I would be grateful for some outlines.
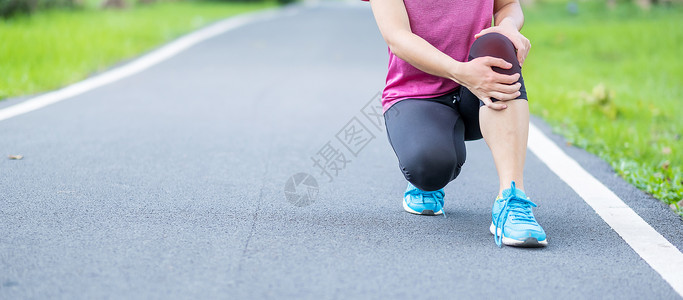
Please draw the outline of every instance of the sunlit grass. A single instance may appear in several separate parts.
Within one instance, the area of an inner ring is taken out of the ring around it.
[[[180,35],[219,19],[240,13],[268,7],[276,5],[273,1],[262,3],[230,3],[214,1],[206,2],[201,1],[193,2],[163,2],[145,6],[131,7],[125,10],[99,10],[91,6],[78,10],[52,10],[7,20],[0,20],[0,92],[0,98],[31,94],[54,89],[80,80],[95,72],[103,70],[122,60],[136,56]]]
[[[532,112],[546,119],[573,144],[585,148],[610,162],[617,172],[635,185],[671,205],[681,213],[680,202],[683,198],[683,105],[683,7],[656,8],[648,13],[624,3],[614,11],[605,10],[603,1],[595,2],[579,2],[579,14],[569,14],[565,4],[540,4],[525,9],[527,20],[523,33],[533,42],[531,54],[525,65],[525,76],[532,105]]]

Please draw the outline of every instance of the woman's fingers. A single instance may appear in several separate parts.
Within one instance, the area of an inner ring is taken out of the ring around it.
[[[508,84],[512,84],[518,81],[521,74],[517,73],[510,75],[502,74],[494,71],[495,73],[492,79],[497,82],[502,83]],[[512,64],[502,59],[498,58],[490,57],[486,57],[484,61],[485,64],[490,67],[496,67],[504,69],[508,69],[512,68]]]
[[[468,62],[467,65],[470,69],[465,73],[469,75],[464,85],[468,87],[475,95],[484,102],[487,107],[496,110],[506,109],[507,105],[503,102],[510,100],[518,99],[521,94],[519,90],[522,84],[518,82],[521,75],[517,73],[509,75],[498,73],[491,68],[496,67],[507,69],[511,68],[512,64],[502,59],[493,57],[481,57]],[[498,102],[491,102],[492,97],[500,101]]]
[[[517,53],[517,57],[521,67],[521,65],[522,65],[528,52],[528,45],[527,47],[528,40],[525,38],[520,34],[516,37],[518,38],[510,39]]]
[[[504,69],[508,69],[512,68],[512,64],[508,62],[503,59],[489,56],[485,56],[487,57],[484,57],[484,63],[490,67],[498,67]]]
[[[494,31],[493,27],[488,27],[490,28],[487,28],[481,31],[473,37],[475,37],[475,39],[476,39],[483,35]]]
[[[511,85],[515,83],[519,80],[521,74],[517,73],[510,75],[496,73],[496,74],[493,79],[494,79],[496,83],[499,83]]]
[[[525,59],[528,55],[531,46],[529,40],[520,34],[520,38],[515,45],[515,46],[517,50],[517,57],[520,63],[520,66],[522,66],[525,60]]]
[[[521,92],[517,91],[513,93],[512,93],[490,92],[489,95],[490,97],[503,101],[515,100],[516,98],[520,96]]]
[[[486,107],[496,110],[502,110],[508,107],[504,104],[499,102],[493,102],[489,99],[491,98],[482,98],[482,100],[484,103]]]
[[[521,83],[510,84],[512,85],[504,84],[497,84],[493,86],[492,90],[503,93],[508,94],[513,94],[517,92],[518,92],[521,87]]]

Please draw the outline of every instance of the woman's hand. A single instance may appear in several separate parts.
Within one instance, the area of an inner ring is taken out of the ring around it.
[[[496,32],[502,34],[508,38],[513,44],[517,51],[517,57],[521,67],[528,54],[531,46],[529,40],[519,32],[519,31],[513,20],[509,19],[504,19],[496,26],[490,27],[481,31],[481,32],[475,35],[475,39],[485,34],[492,32]]]
[[[511,75],[502,74],[494,71],[491,67],[498,67],[504,69],[510,69],[512,64],[502,59],[487,56],[477,58],[465,63],[461,63],[453,78],[458,78],[457,82],[469,89],[473,94],[483,101],[486,106],[492,109],[499,110],[507,108],[503,101],[512,100],[516,99],[520,94],[519,90],[522,85],[517,82],[520,76],[518,73]],[[495,98],[502,101],[493,103],[491,98]]]

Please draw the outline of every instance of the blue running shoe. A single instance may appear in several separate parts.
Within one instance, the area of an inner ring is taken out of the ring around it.
[[[422,191],[408,182],[408,186],[404,194],[403,208],[410,213],[424,215],[440,215],[444,213],[443,209],[445,192],[444,194],[443,188],[436,191]]]
[[[532,207],[538,206],[530,201],[523,191],[516,189],[514,180],[510,189],[503,190],[502,197],[497,198],[493,205],[492,214],[492,223],[490,227],[490,232],[494,235],[496,244],[500,247],[504,244],[509,246],[530,247],[542,247],[547,245],[547,241],[546,234],[542,228],[537,222],[532,211]]]

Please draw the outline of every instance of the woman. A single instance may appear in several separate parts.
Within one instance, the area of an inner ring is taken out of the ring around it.
[[[426,215],[443,215],[444,195],[443,187],[457,177],[465,160],[465,141],[484,138],[491,151],[499,176],[499,193],[493,205],[491,231],[498,246],[504,245],[534,247],[547,245],[546,235],[531,211],[536,205],[528,199],[524,192],[523,174],[529,125],[529,110],[525,87],[521,74],[521,67],[529,51],[530,43],[520,32],[524,19],[520,4],[514,0],[369,0],[381,33],[389,47],[390,58],[386,86],[382,95],[382,102],[389,140],[398,158],[400,167],[408,183],[403,202],[404,209],[410,213]]]

